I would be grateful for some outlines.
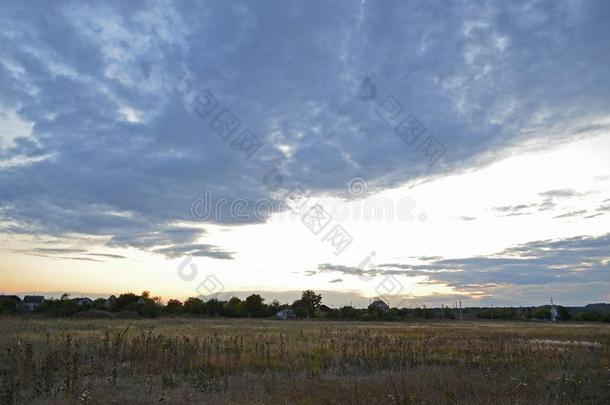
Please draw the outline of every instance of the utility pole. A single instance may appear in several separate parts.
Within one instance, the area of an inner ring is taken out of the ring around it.
[[[460,298],[459,305],[460,321],[464,320],[463,319],[462,312],[462,302]]]

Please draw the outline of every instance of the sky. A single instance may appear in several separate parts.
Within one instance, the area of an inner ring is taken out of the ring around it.
[[[101,296],[147,290],[166,299],[260,294],[269,301],[292,302],[305,288],[321,292],[327,305],[365,305],[375,296],[402,307],[449,305],[540,305],[553,301],[567,306],[610,300],[610,4],[606,1],[334,1],[207,1],[3,2],[0,23],[0,293]]]

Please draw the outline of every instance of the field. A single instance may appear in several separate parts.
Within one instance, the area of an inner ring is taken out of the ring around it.
[[[151,320],[60,320],[8,317],[0,319],[0,403],[167,403],[300,403],[304,404],[325,403],[365,404],[374,403],[430,404],[549,403],[598,404],[610,402],[610,325],[488,322],[382,323],[166,318]]]

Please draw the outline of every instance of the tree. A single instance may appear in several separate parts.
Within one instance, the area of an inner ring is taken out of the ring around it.
[[[166,308],[165,306],[166,312],[174,314],[178,313],[182,313],[183,305],[179,300],[175,299],[170,299],[167,303]]]
[[[119,295],[116,301],[115,306],[116,310],[120,311],[125,310],[137,310],[136,305],[140,297],[135,294],[130,292],[131,293],[126,293]]]
[[[105,305],[106,301],[104,298],[96,298],[98,299],[94,300],[93,304],[92,304],[94,309],[100,310],[104,310],[106,309]]]
[[[215,298],[212,298],[205,302],[206,313],[209,315],[217,316],[221,315],[223,304],[219,299]]]
[[[367,310],[369,315],[374,319],[380,319],[384,317],[384,313],[382,309],[378,306],[373,303],[368,306]]]
[[[360,311],[359,311],[351,306],[344,306],[339,309],[339,312],[341,316],[341,318],[348,319],[355,319],[360,318]]]
[[[559,319],[564,321],[571,320],[572,318],[572,316],[568,308],[567,308],[563,306],[557,306],[558,316],[559,314]]]
[[[311,290],[304,290],[302,294],[300,301],[300,305],[302,305],[306,311],[308,316],[313,316],[316,309],[319,305],[322,299],[322,296],[318,294]]]
[[[183,304],[183,312],[188,313],[195,315],[203,315],[205,312],[205,304],[201,299],[193,297],[189,297]]]
[[[551,317],[551,313],[550,306],[546,305],[546,306],[537,307],[533,310],[532,315],[533,318],[538,319],[550,319]]]
[[[16,302],[7,300],[0,300],[0,314],[9,313],[15,313],[16,311]]]
[[[150,318],[156,318],[160,313],[162,308],[159,304],[151,300],[150,301],[137,305],[137,312],[140,316]]]
[[[68,299],[52,299],[46,301],[35,309],[40,312],[46,312],[49,316],[65,317],[73,315],[79,312],[80,308],[76,302]]]
[[[267,305],[267,315],[269,316],[273,316],[278,312],[280,311],[281,307],[281,303],[276,299],[274,299],[270,305]]]
[[[223,316],[238,317],[243,315],[243,309],[244,303],[237,297],[231,297],[228,302],[224,303],[223,308]]]
[[[307,305],[300,299],[299,300],[295,300],[291,306],[295,313],[297,317],[301,318],[308,317],[309,315],[309,309]]]
[[[252,294],[245,299],[244,306],[245,313],[249,316],[258,317],[262,317],[266,315],[264,300],[259,294]]]

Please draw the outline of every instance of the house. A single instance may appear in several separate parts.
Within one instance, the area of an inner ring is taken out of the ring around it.
[[[15,305],[20,303],[21,302],[21,298],[15,295],[0,295],[0,302],[6,302],[15,304]]]
[[[115,307],[117,299],[114,295],[112,295],[105,301],[104,306],[107,310],[113,309]]]
[[[32,296],[26,295],[21,303],[17,304],[17,310],[23,312],[32,312],[40,305],[45,301],[44,296]]]
[[[287,308],[280,310],[276,315],[277,319],[282,320],[294,320],[297,318],[295,313],[293,309],[289,308]]]
[[[333,309],[323,304],[322,304],[317,308],[323,313],[328,313],[333,312]]]
[[[375,299],[369,306],[369,310],[371,309],[375,309],[381,313],[382,314],[386,314],[388,313],[390,308],[389,307],[385,302],[379,299]]]
[[[73,301],[77,303],[79,307],[86,306],[90,306],[93,304],[93,300],[87,297],[83,297],[79,298],[74,298]]]

